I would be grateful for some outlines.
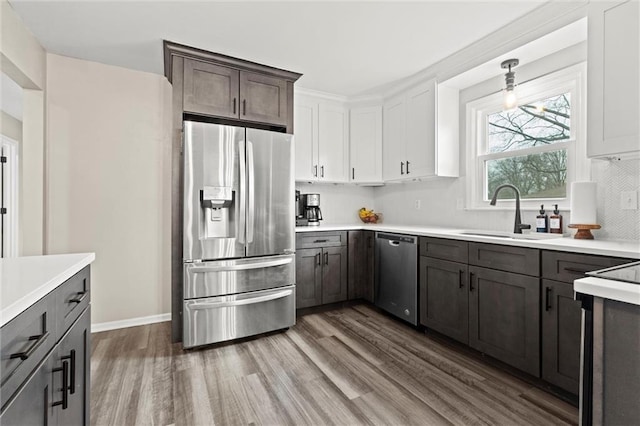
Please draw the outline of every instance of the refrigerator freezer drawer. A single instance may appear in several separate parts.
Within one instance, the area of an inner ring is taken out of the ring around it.
[[[295,325],[295,285],[229,296],[185,300],[183,314],[184,321],[183,346],[187,348],[245,337],[289,327]]]
[[[198,263],[184,263],[184,299],[227,295],[290,285],[295,283],[295,255],[284,255],[255,258],[214,261]]]

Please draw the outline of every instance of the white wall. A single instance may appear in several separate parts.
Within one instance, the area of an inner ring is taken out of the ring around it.
[[[17,142],[22,142],[22,122],[3,111],[0,111],[0,133],[12,139]]]
[[[358,217],[358,210],[363,207],[370,209],[375,209],[374,198],[374,191],[372,187],[338,184],[318,184],[296,183],[296,189],[301,191],[302,194],[311,193],[316,193],[320,194],[320,206],[323,217],[321,224],[363,224]]]
[[[24,89],[22,124],[22,137],[20,144],[19,237],[19,255],[36,255],[43,254],[44,244],[44,213],[45,209],[44,186],[44,165],[45,145],[44,122],[45,118],[44,93],[46,86],[46,52],[35,37],[29,32],[6,0],[0,0],[0,27],[1,31],[0,44],[1,70]]]
[[[170,135],[171,90],[168,81],[162,76],[81,60],[48,54],[47,62],[48,146],[47,170],[48,214],[47,248],[49,253],[96,252],[96,260],[92,266],[92,323],[96,324],[168,313],[170,309]]]

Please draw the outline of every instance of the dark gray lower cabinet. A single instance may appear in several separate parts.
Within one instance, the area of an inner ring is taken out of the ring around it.
[[[478,267],[469,266],[469,345],[474,348],[535,376],[540,377],[540,282],[539,278]]]
[[[302,308],[316,306],[323,304],[338,302],[347,300],[347,269],[347,246],[342,246],[310,249],[298,249],[296,255],[296,308]]]
[[[469,309],[468,268],[466,264],[430,258],[422,256],[420,260],[420,323],[425,326],[466,344],[469,342]]]
[[[348,231],[348,300],[363,299],[373,303],[374,281],[374,260],[375,256],[374,247],[374,240],[375,234],[371,231]]]
[[[60,405],[57,415],[58,425],[89,425],[90,389],[90,355],[89,350],[90,328],[90,308],[87,308],[75,324],[62,339],[58,346],[55,362],[56,368],[63,368],[64,362],[67,361],[66,393],[67,407]],[[54,374],[53,388],[54,396],[58,389],[63,389],[64,381],[64,370],[58,374]],[[62,400],[64,391],[57,391],[58,397]]]
[[[316,306],[322,304],[322,269],[321,265],[322,249],[320,248],[310,249],[298,249],[296,252],[296,308],[302,308]]]
[[[19,374],[21,378],[17,388],[8,379],[3,379],[1,391],[6,394],[0,414],[0,424],[4,426],[19,425],[59,425],[70,426],[90,424],[90,307],[89,303],[90,273],[88,266],[19,315],[2,328],[2,336],[13,336],[12,341],[2,340],[3,357],[10,358],[12,353],[16,355],[25,354],[12,358],[26,363],[14,368],[13,375]],[[39,334],[50,332],[41,341],[23,336],[20,331],[31,329],[31,321],[36,314],[44,329],[38,330]],[[54,331],[55,327],[50,327],[51,323],[63,324],[63,328]],[[67,306],[67,295],[71,295],[73,307]],[[40,353],[36,348],[51,348],[46,353]],[[57,343],[47,347],[48,338]],[[25,362],[35,360],[32,365]],[[43,312],[42,306],[49,308]]]
[[[574,394],[578,394],[580,377],[581,315],[581,302],[574,300],[573,284],[543,279],[542,284],[543,299],[542,310],[542,379]]]

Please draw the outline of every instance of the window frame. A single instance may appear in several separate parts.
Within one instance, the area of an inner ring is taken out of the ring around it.
[[[566,149],[567,153],[567,189],[565,198],[551,198],[521,199],[521,209],[526,210],[539,210],[541,204],[545,204],[545,210],[549,211],[553,210],[553,204],[558,204],[560,210],[569,211],[571,181],[589,180],[590,162],[586,155],[586,61],[563,69],[549,73],[522,83],[517,86],[518,103],[522,105],[564,93],[571,93],[571,134],[570,139],[548,145],[495,153],[485,153],[487,141],[487,116],[502,110],[503,98],[502,91],[466,103],[466,129],[467,151],[466,168],[468,181],[466,198],[467,210],[497,209],[514,209],[516,200],[498,200],[496,207],[490,206],[486,190],[486,172],[485,161],[490,160],[516,157]]]

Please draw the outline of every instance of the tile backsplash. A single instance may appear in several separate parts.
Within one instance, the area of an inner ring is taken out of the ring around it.
[[[636,240],[640,240],[640,210],[622,210],[621,205],[621,193],[625,191],[633,191],[637,193],[640,187],[640,158],[631,160],[611,161],[593,160],[592,165],[592,180],[597,182],[597,217],[602,229],[594,232],[597,238]]]

